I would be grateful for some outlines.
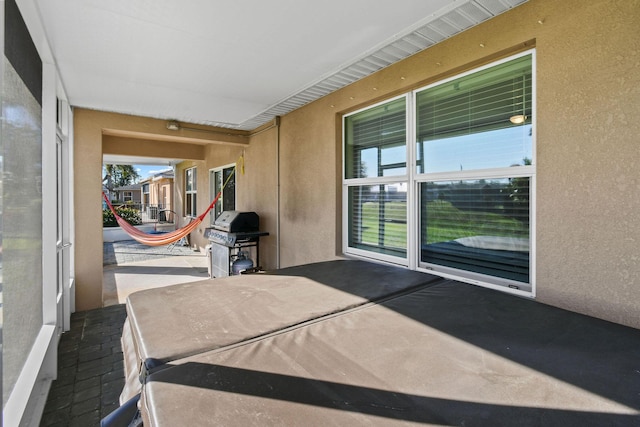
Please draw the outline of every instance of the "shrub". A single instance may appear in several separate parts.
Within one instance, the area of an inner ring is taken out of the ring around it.
[[[115,207],[118,215],[132,225],[138,225],[142,224],[140,213],[137,209],[130,208],[124,207]],[[112,212],[108,209],[103,209],[103,227],[117,227],[119,226]]]

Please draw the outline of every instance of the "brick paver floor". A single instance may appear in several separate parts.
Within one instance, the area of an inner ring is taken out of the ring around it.
[[[124,385],[123,360],[120,341],[126,311],[123,303],[98,309],[73,313],[71,317],[71,329],[62,335],[58,349],[58,377],[52,384],[41,421],[40,427],[91,427],[100,425],[100,420],[117,408],[119,395]],[[186,256],[195,254],[190,247],[182,245],[154,247],[144,246],[132,240],[104,244],[104,254],[103,265],[118,265],[170,256]]]
[[[124,385],[123,362],[120,339],[126,314],[124,305],[114,305],[109,307],[71,314],[71,329],[62,335],[58,350],[58,377],[52,384],[40,426],[45,427],[86,427],[99,426],[100,420],[119,406],[118,397]]]

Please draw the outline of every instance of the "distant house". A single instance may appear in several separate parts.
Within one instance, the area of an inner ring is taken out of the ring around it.
[[[170,169],[168,170],[159,172],[142,181],[139,185],[141,185],[141,196],[142,210],[148,214],[151,219],[158,219],[161,221],[173,221],[173,201],[174,179],[174,171]]]
[[[142,193],[141,191],[142,187],[142,183],[138,183],[125,186],[114,188],[111,195],[112,201],[116,201],[117,203],[130,204],[140,204],[142,197]]]

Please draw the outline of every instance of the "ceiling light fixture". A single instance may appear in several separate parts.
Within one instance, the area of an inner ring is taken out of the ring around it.
[[[166,122],[166,129],[173,131],[191,131],[207,133],[214,134],[221,134],[225,135],[238,137],[242,138],[246,138],[249,136],[246,132],[236,133],[225,131],[212,129],[193,127],[185,126],[181,124],[175,120],[171,120]]]
[[[166,124],[166,128],[169,130],[173,131],[177,131],[181,128],[179,123],[176,121],[168,121]]]
[[[525,122],[528,116],[521,114],[517,115],[514,115],[509,118],[510,122],[514,124],[521,124]]]

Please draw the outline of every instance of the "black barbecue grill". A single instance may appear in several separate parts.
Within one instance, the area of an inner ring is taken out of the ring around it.
[[[243,232],[258,232],[259,228],[259,217],[255,212],[223,211],[214,222],[214,228],[222,231],[234,233]]]
[[[255,212],[223,211],[214,222],[213,227],[207,229],[205,235],[211,243],[211,250],[210,277],[223,277],[231,275],[232,271],[231,266],[233,260],[237,257],[240,250],[245,252],[249,251],[253,248],[255,252],[255,265],[259,267],[259,240],[261,236],[268,236],[268,232],[259,231],[259,217]]]

